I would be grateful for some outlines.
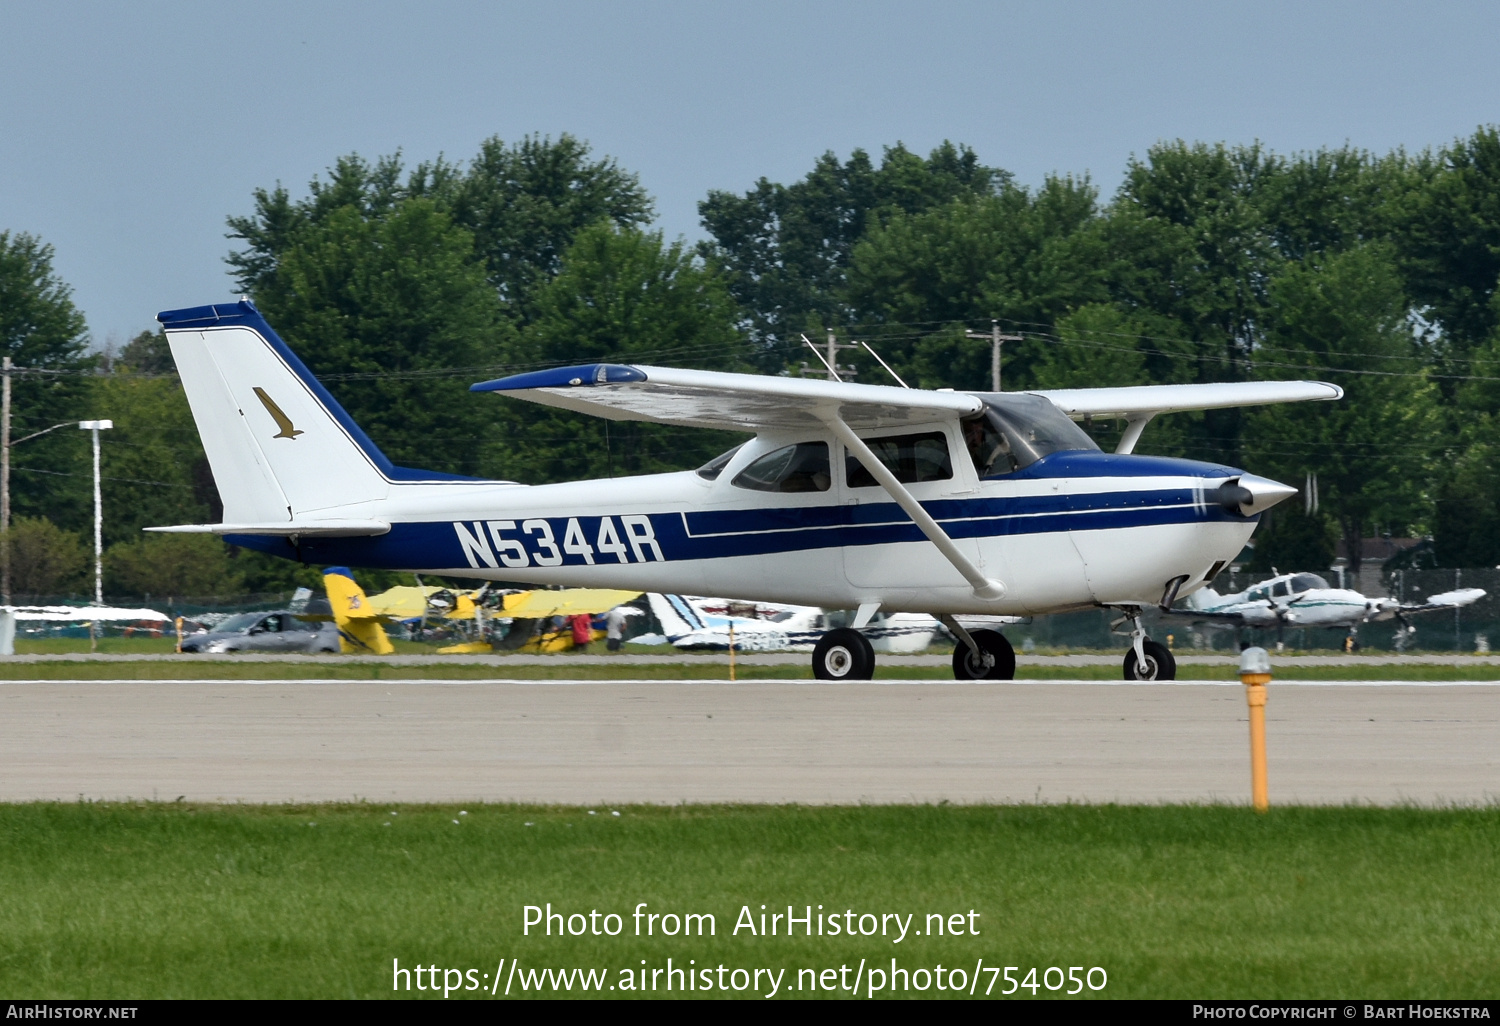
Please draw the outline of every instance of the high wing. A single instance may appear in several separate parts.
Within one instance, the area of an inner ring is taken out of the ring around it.
[[[580,588],[554,591],[533,591],[504,596],[503,616],[517,618],[536,618],[559,615],[598,614],[639,597],[642,592],[613,589],[584,589]]]
[[[830,410],[851,427],[860,430],[974,415],[984,408],[979,393],[938,391],[772,376],[615,364],[594,364],[533,372],[475,384],[470,391],[510,393],[517,398],[615,420],[637,420],[743,431],[795,430],[821,426]],[[1308,381],[1267,381],[1030,391],[1053,402],[1073,419],[1119,417],[1142,422],[1162,413],[1259,404],[1338,399],[1344,394],[1336,384]]]
[[[741,431],[802,430],[824,426],[818,411],[835,414],[858,430],[969,416],[982,410],[982,400],[968,393],[932,391],[784,377],[643,366],[596,364],[535,372],[474,384],[470,391],[508,393],[525,400],[614,420],[635,420]]]
[[[1029,390],[1030,394],[1046,397],[1075,420],[1087,417],[1132,419],[1166,413],[1244,406],[1306,401],[1331,401],[1343,397],[1343,389],[1331,383],[1299,380],[1110,387],[1085,389]]]
[[[1332,383],[1313,381],[1261,381],[1244,382],[1112,387],[1089,389],[1038,390],[1030,392],[1048,399],[1075,420],[1090,418],[1123,418],[1128,422],[1116,449],[1117,453],[1127,454],[1132,452],[1147,424],[1158,414],[1219,408],[1306,401],[1330,401],[1342,398],[1344,390]]]

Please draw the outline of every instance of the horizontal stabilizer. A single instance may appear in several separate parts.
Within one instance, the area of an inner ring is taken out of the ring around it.
[[[1402,606],[1400,610],[1404,613],[1424,612],[1432,610],[1457,608],[1470,605],[1486,595],[1486,590],[1475,588],[1463,588],[1430,596],[1424,603]]]
[[[170,526],[143,528],[147,532],[188,534],[296,536],[349,537],[384,535],[390,531],[389,522],[371,519],[327,519],[312,521],[289,521],[265,523],[230,523]]]

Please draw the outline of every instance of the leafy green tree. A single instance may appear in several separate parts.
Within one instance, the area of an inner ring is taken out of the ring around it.
[[[106,587],[110,594],[169,601],[174,598],[238,596],[244,589],[244,580],[238,573],[223,541],[212,535],[152,534],[113,544],[105,553]]]
[[[177,371],[165,333],[159,329],[155,331],[142,331],[132,338],[116,357],[112,369],[116,372],[157,376],[176,375]]]
[[[587,144],[565,133],[555,141],[529,136],[509,147],[496,136],[485,141],[474,159],[465,166],[439,159],[418,164],[407,173],[399,153],[370,162],[354,153],[337,160],[325,179],[313,178],[306,198],[294,201],[286,188],[256,189],[254,214],[229,217],[230,238],[242,240],[247,246],[227,258],[241,290],[255,296],[272,285],[281,258],[309,228],[316,228],[339,212],[354,209],[363,220],[383,221],[410,199],[427,199],[470,234],[474,253],[513,320],[527,321],[530,293],[561,270],[561,258],[578,232],[603,219],[622,227],[642,227],[652,219],[652,204],[635,175],[621,170],[611,158],[592,159]]]
[[[897,212],[912,214],[959,200],[993,195],[1011,180],[1008,172],[982,165],[970,148],[945,142],[924,159],[900,144],[886,149],[878,168],[864,150],[856,149],[845,163],[830,152],[823,155],[804,179],[787,186],[762,178],[743,196],[715,190],[699,206],[701,220],[714,241],[703,248],[729,272],[731,289],[763,351],[759,362],[765,370],[780,370],[799,333],[818,325],[848,323],[849,315],[842,294],[854,248],[870,226]]]
[[[1036,192],[1008,185],[997,195],[958,201],[917,214],[895,213],[872,227],[855,247],[846,292],[853,315],[871,325],[870,334],[879,338],[882,355],[911,383],[931,387],[987,387],[990,377],[990,349],[963,337],[964,326],[999,318],[1006,326],[1048,331],[1059,316],[1080,305],[1108,299],[1103,272],[1104,248],[1096,229],[1096,192],[1086,180],[1051,178]],[[1007,378],[1011,387],[1031,382],[1030,365],[1040,349],[1013,346],[1007,356]]]
[[[743,336],[735,329],[736,309],[720,271],[685,249],[682,241],[666,244],[659,232],[646,233],[601,222],[579,234],[563,259],[561,272],[535,295],[535,319],[523,333],[518,352],[528,365],[555,365],[601,361],[653,363],[724,370],[744,369],[748,354]],[[633,422],[611,422],[496,397],[485,397],[506,418],[488,457],[512,478],[534,482],[684,469],[702,463],[739,440],[723,433]]]
[[[1391,246],[1375,242],[1287,267],[1269,286],[1269,318],[1276,359],[1267,376],[1306,377],[1311,367],[1346,390],[1342,401],[1261,408],[1249,414],[1251,429],[1245,442],[1247,455],[1283,480],[1300,482],[1308,471],[1319,475],[1320,504],[1337,524],[1352,565],[1362,559],[1362,538],[1378,524],[1399,530],[1422,526],[1429,506],[1429,470],[1442,451],[1442,423],[1437,390],[1424,376]]]
[[[101,484],[106,544],[138,538],[143,527],[216,521],[222,510],[183,388],[175,375],[142,376],[121,369],[114,373],[93,378],[82,408],[90,418],[109,418],[115,428],[101,434]],[[84,432],[72,432],[81,435],[73,465],[78,473],[91,476],[91,455]]]
[[[88,336],[84,317],[72,302],[71,291],[52,270],[53,249],[30,234],[0,231],[0,355],[8,355],[19,370],[13,376],[12,437],[15,441],[63,421],[78,419],[77,406],[86,386]],[[10,498],[14,515],[49,516],[68,526],[81,527],[90,515],[85,501],[90,487],[87,479],[77,477],[72,464],[79,451],[76,431],[56,431],[14,447]]]
[[[1322,514],[1310,514],[1299,505],[1288,502],[1262,515],[1262,522],[1255,534],[1255,546],[1249,569],[1256,572],[1289,572],[1304,571],[1321,572],[1332,565],[1336,553],[1337,531],[1333,523]]]
[[[89,564],[89,554],[79,533],[63,530],[46,518],[16,517],[0,546],[0,559],[8,559],[13,598],[31,600],[60,597],[83,587]]]
[[[262,282],[256,298],[265,315],[393,462],[464,474],[484,473],[476,440],[486,432],[485,409],[464,390],[467,383],[488,376],[505,360],[511,329],[503,318],[499,298],[485,280],[483,266],[473,258],[473,238],[429,199],[406,199],[381,218],[370,219],[354,206],[343,207],[297,232],[294,242],[279,255],[274,274]]]
[[[1438,479],[1433,526],[1433,553],[1439,566],[1493,566],[1500,562],[1500,354],[1500,329],[1496,329],[1485,343],[1473,351],[1466,378],[1457,384],[1450,431],[1458,444],[1455,456]],[[1500,293],[1491,298],[1491,306],[1500,307]]]
[[[1500,313],[1491,302],[1500,276],[1500,127],[1480,127],[1470,138],[1458,140],[1435,156],[1424,156],[1413,171],[1422,186],[1404,191],[1396,237],[1410,294],[1438,329],[1437,348],[1443,360],[1462,359],[1487,340],[1500,320]]]
[[[580,233],[602,221],[623,229],[645,227],[653,216],[653,205],[634,174],[621,170],[611,158],[592,159],[587,144],[565,133],[555,142],[530,136],[509,147],[495,137],[485,141],[462,177],[454,177],[451,193],[439,186],[431,190],[456,222],[472,232],[477,251],[492,282],[518,322],[529,322],[534,314],[529,298],[562,270],[564,256]]]

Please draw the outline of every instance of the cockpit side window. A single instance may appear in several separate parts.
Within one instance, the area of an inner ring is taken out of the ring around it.
[[[734,486],[754,490],[773,492],[823,492],[829,489],[831,482],[829,447],[827,443],[819,441],[799,443],[781,448],[755,460],[731,480]]]
[[[1274,584],[1272,590],[1273,597],[1285,597],[1288,593],[1288,583],[1285,581],[1281,581]]]
[[[986,396],[984,412],[964,422],[964,437],[972,460],[981,477],[1007,474],[1024,468],[1053,452],[1069,450],[1099,451],[1098,445],[1050,401],[1042,397],[1020,393]]]
[[[935,431],[916,434],[865,439],[866,443],[877,458],[900,483],[917,483],[952,479],[953,473],[947,437],[942,431]],[[846,453],[846,479],[850,488],[877,487],[878,481],[853,454]]]

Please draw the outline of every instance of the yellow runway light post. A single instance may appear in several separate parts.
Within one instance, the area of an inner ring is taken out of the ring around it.
[[[1272,679],[1270,661],[1266,649],[1251,646],[1242,653],[1239,670],[1240,678],[1245,685],[1249,712],[1252,786],[1252,805],[1257,812],[1265,812],[1268,808],[1268,794],[1265,737],[1265,707],[1267,699],[1266,684]]]

